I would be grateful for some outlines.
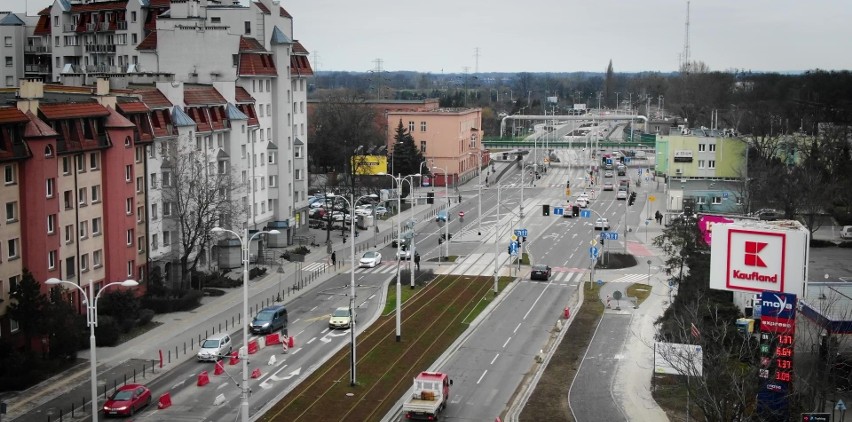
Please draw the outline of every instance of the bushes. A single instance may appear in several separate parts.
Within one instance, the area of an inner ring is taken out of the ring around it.
[[[203,292],[204,296],[222,296],[226,293],[222,290],[213,288],[205,288]]]
[[[115,318],[107,315],[98,316],[98,324],[95,329],[96,343],[98,347],[108,347],[116,345],[121,334],[121,328]]]
[[[308,255],[311,251],[310,249],[304,246],[299,246],[292,249],[285,250],[280,256],[280,257],[290,261],[290,254],[304,255]]]
[[[839,245],[838,243],[838,247],[843,248],[852,248],[852,241],[842,241]]]
[[[155,313],[152,309],[142,309],[139,313],[139,317],[137,321],[137,326],[144,326],[148,324],[152,320]]]
[[[249,278],[250,280],[256,278],[256,277],[260,277],[266,274],[267,270],[265,267],[254,267],[249,270]]]
[[[837,245],[833,241],[820,239],[815,239],[811,238],[810,243],[810,247],[818,248],[823,247],[832,247]]]
[[[159,314],[172,312],[187,311],[195,308],[199,306],[202,293],[196,290],[182,290],[178,291],[171,291],[169,295],[165,297],[161,297],[147,296],[142,299],[142,306],[150,309]]]

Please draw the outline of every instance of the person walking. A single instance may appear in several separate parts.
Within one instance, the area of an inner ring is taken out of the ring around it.
[[[414,260],[416,269],[418,272],[420,269],[420,257],[419,253],[415,252]]]
[[[336,253],[334,252],[332,252],[331,257],[332,266],[335,267],[336,267]]]

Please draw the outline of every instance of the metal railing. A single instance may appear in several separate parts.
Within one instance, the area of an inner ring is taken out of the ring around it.
[[[25,53],[50,54],[52,50],[50,46],[44,46],[28,45],[26,46],[25,47]]]
[[[116,46],[113,44],[88,44],[84,46],[87,53],[116,53]]]

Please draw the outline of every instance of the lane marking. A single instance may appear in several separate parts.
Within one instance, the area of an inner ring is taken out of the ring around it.
[[[553,283],[548,282],[545,287],[537,298],[526,313],[522,319],[523,320],[525,320],[531,312],[536,306],[537,303],[547,291],[547,290],[551,285]]]
[[[295,320],[290,323],[293,324],[294,324],[301,320],[301,318],[299,318],[295,319]]]
[[[501,354],[497,353],[492,360],[490,364],[493,365],[494,363],[500,355]]]
[[[302,350],[301,346],[300,348],[290,351],[290,354],[293,355],[297,354],[298,352]]]
[[[318,305],[309,310],[309,312],[312,312],[318,308]]]
[[[308,345],[315,341],[316,339],[316,337],[311,338],[308,342],[307,340],[306,344]]]
[[[518,323],[516,327],[513,331],[513,334],[517,333],[517,332],[520,327],[522,323]]]
[[[486,374],[487,374],[488,370],[486,369],[480,377],[476,383],[476,384],[480,384],[480,383]]]
[[[370,296],[367,299],[368,301],[371,300],[376,297],[376,294],[374,294]]]
[[[512,337],[508,337],[504,343],[502,347],[505,348],[506,346],[510,341]]]
[[[177,383],[171,387],[172,390],[177,389],[185,384],[187,380],[185,379]]]

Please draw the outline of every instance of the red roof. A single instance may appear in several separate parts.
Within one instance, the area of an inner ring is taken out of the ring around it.
[[[264,75],[269,75],[274,76],[278,74],[271,54],[240,54],[239,70],[238,75],[241,76]]]
[[[213,130],[208,119],[206,107],[187,107],[184,111],[196,124],[196,128],[197,132],[209,132]]]
[[[158,90],[154,89],[149,89],[145,90],[140,90],[136,92],[141,96],[142,100],[148,107],[152,109],[157,109],[170,108],[174,105],[164,96],[164,94]]]
[[[240,111],[248,117],[248,126],[258,126],[259,122],[255,111],[253,103],[239,103],[235,105]]]
[[[123,103],[118,103],[117,106],[120,111],[125,114],[129,114],[146,113],[151,110],[142,102],[125,102]]]
[[[281,17],[289,18],[292,19],[292,16],[282,7],[280,7],[280,9],[279,13]]]
[[[271,13],[269,9],[263,4],[259,2],[254,2],[253,4],[259,8],[263,14],[270,15]]]
[[[240,86],[235,86],[235,101],[239,103],[254,103],[255,99],[250,95],[246,89]]]
[[[313,75],[313,72],[307,57],[303,56],[291,55],[291,69],[293,73],[297,76],[309,76]]]
[[[29,122],[29,118],[21,111],[14,107],[0,107],[0,124],[24,123]]]
[[[260,42],[254,38],[246,37],[242,36],[240,37],[239,50],[240,52],[249,51],[261,51],[265,52],[266,50]]]
[[[38,21],[34,30],[34,35],[51,35],[50,16],[49,14],[47,15],[40,15]]]
[[[98,103],[58,103],[54,104],[41,104],[39,110],[48,120],[58,120],[78,118],[99,117],[104,117],[109,115],[109,111],[105,107]]]
[[[51,8],[53,6],[48,6],[46,7],[37,13],[40,17],[41,16],[45,15],[50,16]]]
[[[293,51],[293,53],[300,54],[307,54],[309,53],[307,49],[297,40],[294,40]]]
[[[136,50],[156,50],[157,46],[157,31],[153,31],[148,34],[136,48]]]
[[[225,99],[215,88],[207,86],[201,87],[185,87],[184,92],[184,103],[187,105],[202,105],[219,104],[223,105],[227,103]]]
[[[170,8],[170,0],[149,0],[149,7],[152,8]]]
[[[33,113],[29,111],[25,114],[28,117],[29,121],[25,129],[24,136],[26,138],[32,138],[53,136],[57,136],[57,134],[53,128],[33,114]]]
[[[107,107],[109,114],[105,124],[106,127],[119,128],[131,128],[135,127],[135,124],[110,107]]]
[[[127,1],[117,1],[113,2],[100,2],[84,4],[71,4],[71,13],[89,12],[96,11],[119,10],[126,10],[127,6]]]

